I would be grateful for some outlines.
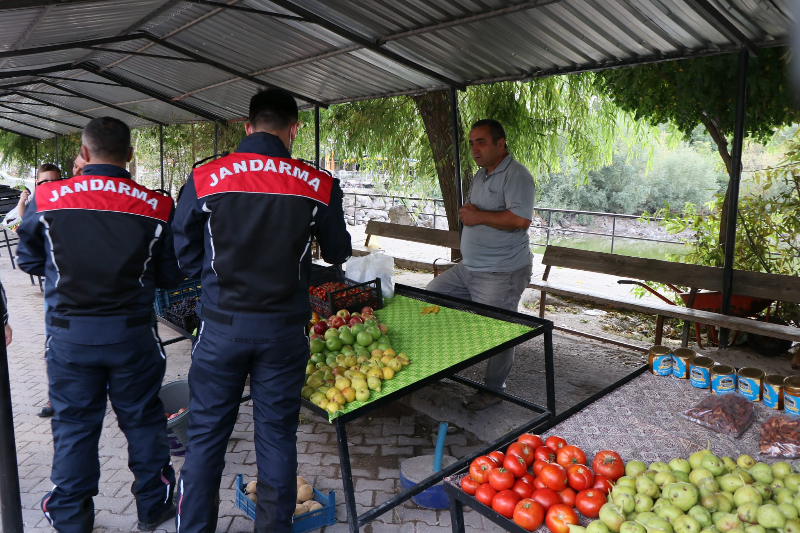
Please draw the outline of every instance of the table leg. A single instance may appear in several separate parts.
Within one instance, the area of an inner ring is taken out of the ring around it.
[[[333,421],[336,432],[337,443],[340,461],[340,468],[342,479],[350,533],[358,533],[358,517],[355,505],[354,487],[351,468],[345,423],[340,423],[338,418]]]
[[[547,409],[552,415],[556,414],[555,378],[554,364],[553,343],[552,327],[548,327],[544,333],[545,365],[546,383]]]
[[[463,508],[462,502],[455,498],[451,498],[450,505],[451,525],[453,533],[464,533],[465,531]]]

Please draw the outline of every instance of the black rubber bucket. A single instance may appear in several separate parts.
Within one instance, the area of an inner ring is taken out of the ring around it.
[[[185,453],[185,447],[188,441],[187,433],[189,418],[189,413],[188,409],[190,397],[188,381],[184,380],[179,380],[162,386],[159,396],[164,406],[165,412],[171,414],[178,412],[182,408],[187,409],[183,413],[167,421],[167,432],[170,448],[170,453],[174,456],[183,456]]]

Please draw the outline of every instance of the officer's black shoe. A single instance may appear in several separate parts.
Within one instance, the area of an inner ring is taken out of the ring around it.
[[[41,408],[38,413],[38,416],[42,418],[52,417],[54,414],[54,410],[49,401],[48,401],[45,406],[41,407]]]
[[[138,529],[141,531],[153,531],[158,528],[161,524],[175,517],[176,513],[176,505],[173,500],[154,520],[148,522],[140,521],[138,523]]]

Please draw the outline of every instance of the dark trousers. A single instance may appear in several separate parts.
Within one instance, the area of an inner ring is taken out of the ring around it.
[[[255,446],[258,467],[256,532],[290,533],[296,500],[296,472],[297,468],[296,435],[300,406],[300,396],[309,352],[308,341],[302,326],[293,326],[282,333],[290,337],[275,339],[243,339],[233,340],[210,321],[204,321],[193,350],[189,381],[191,394],[187,450],[179,481],[177,533],[215,532],[218,513],[219,491],[227,444],[235,423],[246,378],[250,374],[250,389],[254,406]]]
[[[50,401],[55,412],[52,422],[54,453],[51,479],[55,488],[42,499],[42,510],[55,529],[62,533],[88,533],[92,531],[94,519],[93,496],[97,495],[100,475],[98,448],[108,397],[117,416],[119,426],[128,440],[128,464],[135,478],[132,488],[136,501],[139,521],[152,521],[171,503],[175,482],[175,475],[170,462],[164,408],[158,396],[167,364],[156,340],[155,330],[145,326],[141,336],[123,343],[108,345],[80,345],[48,337],[46,353]]]

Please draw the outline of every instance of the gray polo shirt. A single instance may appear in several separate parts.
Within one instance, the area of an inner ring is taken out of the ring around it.
[[[490,174],[486,176],[486,168],[481,168],[475,175],[466,201],[485,211],[509,211],[525,219],[532,219],[534,205],[535,185],[531,173],[521,164],[508,154]],[[472,271],[493,272],[511,272],[531,264],[530,242],[527,229],[508,231],[496,229],[486,225],[464,226],[461,241],[461,249],[464,266]]]

